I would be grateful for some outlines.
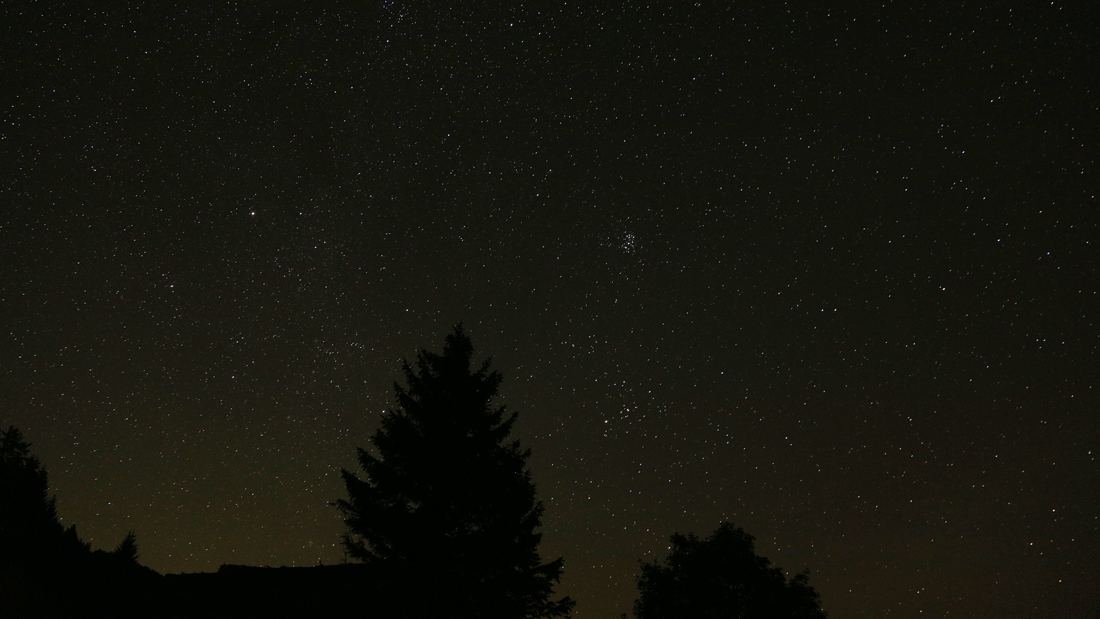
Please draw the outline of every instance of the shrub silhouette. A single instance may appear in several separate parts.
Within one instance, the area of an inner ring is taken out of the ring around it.
[[[820,596],[808,583],[808,572],[801,573],[788,580],[781,569],[772,565],[768,559],[757,555],[754,548],[754,537],[728,523],[722,523],[708,539],[701,540],[693,534],[671,536],[672,550],[664,562],[644,563],[638,585],[640,596],[635,602],[634,613],[638,619],[663,619],[687,617],[702,619],[737,617],[743,619],[822,619],[827,615],[820,607]]]

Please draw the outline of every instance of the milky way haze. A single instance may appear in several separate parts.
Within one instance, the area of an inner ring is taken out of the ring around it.
[[[1097,411],[1098,13],[1093,3],[1048,3],[1014,8],[898,3],[854,9],[817,2],[638,5],[470,2],[245,2],[200,8],[115,9],[23,1],[0,8],[0,423],[19,426],[47,467],[61,516],[97,548],[136,532],[143,563],[163,572],[212,571],[222,564],[309,565],[343,561],[340,514],[327,503],[345,496],[339,479],[392,403],[401,359],[441,348],[444,335],[461,320],[479,352],[505,374],[500,402],[521,413],[517,427],[545,508],[543,555],[567,560],[560,593],[577,599],[577,619],[610,619],[630,610],[639,560],[664,556],[672,532],[709,534],[725,519],[757,536],[758,551],[793,573],[807,566],[833,617],[1084,617],[1100,612],[1100,416]]]

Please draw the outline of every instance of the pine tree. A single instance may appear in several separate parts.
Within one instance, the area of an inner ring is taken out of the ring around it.
[[[0,562],[27,567],[55,567],[60,564],[83,560],[92,554],[90,544],[80,540],[74,524],[66,528],[61,524],[56,507],[56,497],[49,493],[48,475],[38,458],[30,453],[30,444],[25,441],[20,430],[12,425],[7,431],[0,431]],[[124,563],[137,564],[136,537],[131,531],[113,553]]]
[[[37,457],[30,454],[29,446],[19,429],[11,425],[7,431],[0,431],[0,560],[11,563],[27,564],[53,560],[63,544],[64,530],[58,518],[56,507],[56,498],[49,494],[47,471],[41,466]]]
[[[126,536],[110,554],[123,564],[136,564],[139,557],[135,533],[131,530]]]
[[[388,574],[406,574],[405,587],[422,590],[420,610],[426,614],[442,613],[451,616],[532,617],[568,616],[574,603],[568,598],[552,601],[553,586],[561,577],[563,558],[543,564],[538,552],[543,504],[537,499],[530,472],[524,468],[531,451],[522,449],[518,441],[507,441],[518,414],[506,415],[506,407],[490,405],[503,377],[486,361],[475,371],[471,369],[473,346],[459,325],[446,338],[442,355],[420,350],[415,369],[406,361],[402,365],[406,386],[395,383],[397,407],[384,415],[381,426],[371,438],[374,454],[358,449],[358,459],[366,479],[342,470],[348,498],[336,502],[348,529],[343,542],[349,557],[384,568]]]

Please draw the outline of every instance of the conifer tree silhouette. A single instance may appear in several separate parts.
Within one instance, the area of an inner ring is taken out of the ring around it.
[[[61,524],[56,507],[56,498],[49,493],[48,475],[38,458],[30,453],[30,447],[17,427],[9,426],[8,430],[0,431],[0,563],[25,569],[56,568],[61,565],[84,562],[93,554],[90,545],[80,540],[74,524],[66,528]],[[119,565],[137,565],[137,547],[135,534],[131,531],[111,554]]]
[[[58,518],[55,498],[49,494],[48,475],[36,456],[30,455],[30,444],[25,441],[19,429],[12,426],[0,432],[0,561],[9,564],[34,565],[56,560],[58,554],[67,548],[76,548],[70,541],[76,539],[75,529],[68,536]]]
[[[406,361],[402,365],[406,386],[395,383],[397,407],[384,415],[381,426],[371,438],[374,454],[359,448],[358,459],[366,479],[342,470],[348,499],[335,502],[347,526],[344,542],[348,556],[369,564],[384,566],[388,574],[403,574],[405,587],[422,592],[418,609],[406,609],[412,614],[476,617],[567,617],[574,604],[569,598],[550,600],[562,572],[563,558],[543,564],[538,552],[543,504],[536,499],[535,486],[525,465],[531,451],[522,449],[518,441],[507,441],[518,414],[490,404],[503,377],[485,361],[479,369],[471,370],[473,347],[460,324],[447,336],[442,354],[420,350],[414,368]]]
[[[138,549],[136,541],[136,534],[131,530],[126,536],[110,554],[122,563],[137,563],[138,557]]]
[[[0,432],[0,617],[82,617],[87,616],[144,617],[149,615],[149,604],[159,593],[159,574],[137,563],[137,546],[135,534],[131,531],[112,552],[92,549],[78,537],[75,525],[66,528],[61,524],[56,507],[56,498],[49,493],[48,474],[17,428],[11,426]]]

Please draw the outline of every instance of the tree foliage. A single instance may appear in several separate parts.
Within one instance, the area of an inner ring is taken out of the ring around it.
[[[47,471],[41,465],[37,457],[30,454],[30,444],[25,441],[19,429],[12,426],[0,432],[0,560],[10,564],[30,564],[53,560],[65,551],[80,548],[73,528],[67,535],[58,518],[55,498],[49,494]]]
[[[671,535],[672,549],[665,562],[644,563],[638,585],[640,596],[635,602],[634,613],[638,619],[662,619],[688,617],[700,619],[824,619],[826,614],[820,607],[820,596],[808,582],[808,571],[796,575],[788,580],[783,571],[755,553],[754,537],[728,523],[722,523],[709,538],[702,540],[693,535]]]
[[[61,524],[56,507],[56,497],[49,493],[48,475],[38,458],[30,453],[30,444],[25,441],[22,432],[13,425],[0,432],[0,562],[30,568],[35,566],[56,567],[60,564],[84,561],[93,554],[110,554],[118,565],[137,565],[137,546],[135,534],[131,531],[112,553],[92,552],[89,544],[80,540],[74,524],[67,528]]]
[[[137,543],[133,533],[128,534],[113,552],[92,551],[90,545],[80,540],[75,525],[65,528],[57,517],[56,498],[49,493],[48,475],[19,430],[13,426],[0,433],[0,584],[0,616],[68,617],[73,616],[139,616],[140,597],[122,595],[124,591],[133,592],[134,587],[150,587],[158,576],[155,571],[137,564]]]
[[[538,552],[543,504],[537,499],[530,473],[525,467],[531,451],[508,439],[518,414],[491,404],[501,382],[501,373],[490,370],[490,359],[472,370],[473,346],[460,325],[446,339],[442,354],[420,350],[414,367],[406,361],[402,365],[406,386],[395,383],[397,407],[383,415],[381,426],[371,438],[373,451],[358,449],[358,460],[365,478],[342,470],[348,498],[336,502],[347,527],[344,543],[348,555],[366,563],[386,565],[392,574],[406,574],[410,584],[436,596],[444,608],[433,607],[430,599],[422,600],[422,612],[461,616],[524,617],[567,616],[574,603],[568,598],[551,600],[554,585],[561,577],[563,559],[543,563]]]
[[[135,533],[131,530],[126,536],[111,553],[113,557],[122,562],[137,563],[139,556]]]

